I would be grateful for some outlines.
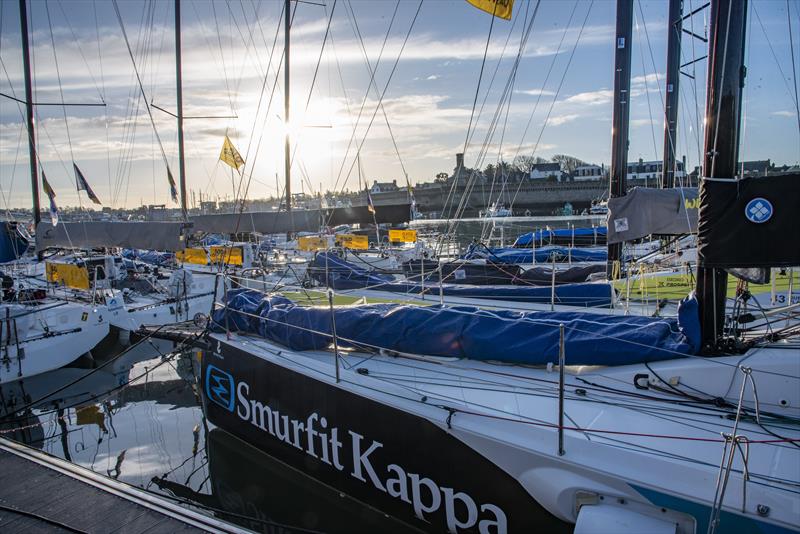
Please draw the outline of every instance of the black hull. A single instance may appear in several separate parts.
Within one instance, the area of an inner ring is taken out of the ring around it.
[[[516,480],[470,447],[427,419],[364,397],[251,354],[221,340],[217,345],[218,353],[204,353],[201,378],[204,403],[209,421],[276,459],[353,498],[420,529],[436,532],[569,532],[571,527],[550,514],[535,501]]]

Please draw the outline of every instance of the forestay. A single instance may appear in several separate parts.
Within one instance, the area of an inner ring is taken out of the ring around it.
[[[559,324],[565,327],[566,362],[570,365],[621,365],[685,357],[696,353],[699,345],[699,335],[696,300],[687,300],[682,304],[678,320],[632,316],[609,316],[586,312],[535,312],[489,311],[467,306],[446,308],[438,306],[423,307],[394,304],[378,304],[338,307],[334,308],[338,346],[370,350],[381,349],[404,353],[537,365],[558,362]],[[217,310],[212,317],[216,330],[229,330],[255,334],[295,350],[320,350],[332,345],[331,310],[326,307],[303,307],[281,296],[264,297],[256,290],[229,291],[226,307]]]

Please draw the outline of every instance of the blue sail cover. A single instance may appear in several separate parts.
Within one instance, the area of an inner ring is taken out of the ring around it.
[[[685,305],[679,320],[631,316],[614,316],[585,312],[536,312],[488,311],[473,307],[423,307],[395,304],[378,304],[336,307],[334,311],[338,346],[370,350],[383,349],[396,352],[536,365],[558,362],[559,324],[565,325],[566,363],[572,365],[620,365],[678,358],[698,353],[699,345],[699,323],[696,302]],[[264,297],[252,290],[235,290],[228,293],[227,307],[216,310],[212,318],[217,331],[229,330],[257,335],[295,350],[321,350],[332,345],[330,308],[299,306],[281,296]]]
[[[3,221],[0,225],[0,263],[4,263],[13,261],[19,258],[25,253],[29,246],[29,242],[23,237],[17,229],[17,223],[9,221]]]
[[[572,243],[573,241],[577,244],[605,243],[607,236],[607,227],[601,226],[592,228],[552,229],[541,229],[534,232],[530,232],[519,236],[513,245],[515,247],[532,247],[531,240],[535,239],[536,246],[540,243]]]
[[[332,253],[320,252],[309,265],[308,270],[309,275],[322,284],[337,290],[366,289],[398,293],[439,295],[439,285],[394,280],[392,275],[377,274],[350,263]],[[550,303],[552,296],[551,287],[495,285],[471,286],[442,283],[442,293],[446,296],[531,303]],[[585,307],[607,307],[611,305],[612,285],[605,283],[561,284],[555,288],[555,304]]]
[[[555,255],[555,262],[564,262],[568,261],[579,262],[606,262],[608,256],[606,247],[574,247],[548,246],[528,249],[511,247],[498,248],[489,248],[479,244],[479,246],[470,246],[463,259],[474,259],[487,258],[497,263],[520,264],[526,264],[537,263],[545,263],[552,262]]]

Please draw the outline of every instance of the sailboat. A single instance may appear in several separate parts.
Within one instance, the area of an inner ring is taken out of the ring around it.
[[[257,293],[229,293],[226,305],[214,315],[219,332],[211,334],[202,361],[201,389],[209,422],[339,490],[411,524],[453,532],[664,532],[684,534],[706,532],[798,532],[797,513],[800,455],[800,374],[797,332],[784,329],[750,339],[735,335],[737,318],[725,317],[725,270],[800,264],[798,235],[789,236],[791,207],[800,201],[797,176],[741,179],[735,177],[744,55],[746,2],[711,1],[706,151],[710,159],[700,196],[698,297],[684,300],[678,323],[659,318],[602,316],[588,313],[536,313],[488,312],[473,308],[417,308],[391,304],[307,309],[272,295],[257,301]],[[615,45],[619,61],[629,47],[633,0],[618,0]],[[746,247],[731,244],[731,229],[748,238]],[[789,244],[778,242],[776,235],[788,236]]]
[[[70,364],[97,346],[109,334],[109,323],[103,309],[90,303],[71,302],[50,296],[28,283],[28,279],[15,277],[13,272],[5,269],[0,307],[0,384],[22,380]],[[36,144],[33,114],[32,88],[28,33],[27,6],[25,0],[19,3],[25,85],[25,98],[34,223],[38,223],[40,218]],[[20,257],[19,250],[13,256]]]

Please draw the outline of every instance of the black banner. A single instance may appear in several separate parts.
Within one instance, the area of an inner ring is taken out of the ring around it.
[[[536,502],[514,478],[445,430],[426,419],[355,394],[238,349],[221,340],[216,343],[221,353],[203,353],[202,389],[207,415],[211,422],[277,459],[358,500],[419,528],[435,532],[558,532],[569,532],[572,528],[550,514]],[[358,526],[358,518],[353,518],[355,530]]]
[[[703,180],[700,191],[700,204],[698,235],[698,253],[700,265],[707,267],[727,268],[734,267],[775,267],[800,265],[800,232],[798,228],[800,205],[800,173],[743,179],[738,181],[717,181]]]

